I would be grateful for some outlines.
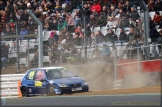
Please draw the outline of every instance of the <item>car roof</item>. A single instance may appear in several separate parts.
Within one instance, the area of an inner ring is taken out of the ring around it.
[[[34,70],[39,69],[40,71],[40,69],[44,70],[45,68],[45,70],[50,69],[56,69],[65,68],[63,67],[42,67],[38,68],[33,68],[29,70],[33,70],[36,69]]]

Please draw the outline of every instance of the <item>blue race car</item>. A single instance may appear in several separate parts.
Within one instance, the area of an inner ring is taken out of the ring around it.
[[[31,95],[51,95],[56,94],[60,95],[67,92],[72,92],[81,91],[85,92],[89,90],[89,86],[88,86],[87,82],[77,76],[73,74],[68,70],[62,67],[45,67],[41,68],[35,68],[28,70],[21,80],[21,84],[20,89],[23,97],[27,97]]]

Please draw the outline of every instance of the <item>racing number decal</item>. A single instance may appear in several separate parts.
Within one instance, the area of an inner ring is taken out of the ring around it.
[[[31,71],[29,75],[29,79],[33,79],[34,77],[35,72],[33,71]]]
[[[38,81],[35,81],[35,86],[42,86],[42,82]]]

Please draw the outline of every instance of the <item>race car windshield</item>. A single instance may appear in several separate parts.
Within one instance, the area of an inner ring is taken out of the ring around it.
[[[74,77],[75,75],[70,72],[71,71],[65,70],[61,70],[51,69],[47,71],[47,77],[49,80],[53,79],[62,78]]]

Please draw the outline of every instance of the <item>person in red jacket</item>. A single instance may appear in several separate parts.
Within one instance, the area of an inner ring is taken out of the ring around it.
[[[91,10],[96,10],[100,15],[101,10],[101,6],[98,2],[98,0],[94,0],[94,4],[92,5]]]
[[[156,12],[153,18],[154,23],[160,25],[161,20],[162,22],[161,17],[159,12],[158,12]]]

